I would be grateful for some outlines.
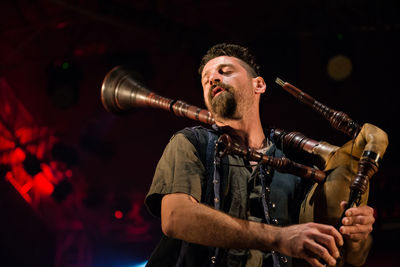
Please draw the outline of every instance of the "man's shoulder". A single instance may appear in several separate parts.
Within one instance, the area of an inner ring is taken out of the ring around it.
[[[199,145],[207,144],[211,138],[217,137],[219,134],[218,130],[212,127],[210,128],[202,126],[194,126],[192,127],[187,127],[179,131],[174,135],[182,134],[196,147]]]
[[[211,127],[205,127],[200,125],[196,125],[198,126],[186,127],[178,131],[177,133],[192,134],[205,134],[209,133],[218,134],[218,128],[213,126]]]
[[[215,144],[220,134],[219,133],[218,128],[214,127],[195,126],[191,127],[187,127],[175,133],[174,138],[185,139],[189,141],[193,146],[196,151],[198,156],[205,166],[207,165],[208,161],[212,162],[213,156],[214,154]]]

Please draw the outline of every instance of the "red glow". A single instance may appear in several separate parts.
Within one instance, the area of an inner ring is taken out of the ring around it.
[[[10,157],[10,163],[12,164],[16,164],[20,163],[24,161],[26,156],[25,152],[20,148],[16,148],[15,150],[11,152]]]
[[[21,192],[22,194],[26,193],[31,189],[33,185],[32,181],[29,181],[25,183],[21,188]]]
[[[48,146],[49,146],[47,143],[43,142],[39,143],[38,143],[35,148],[35,152],[36,152],[35,154],[38,159],[43,159],[45,155],[45,154],[48,150]]]
[[[84,53],[83,49],[80,48],[76,48],[74,51],[74,55],[78,57],[81,56],[85,55],[84,54]]]
[[[105,47],[105,45],[104,44],[100,44],[98,47],[98,53],[100,54],[104,54],[106,50]]]
[[[66,27],[67,25],[67,23],[65,22],[61,22],[57,24],[56,27],[58,29],[62,29]]]
[[[9,181],[14,187],[28,203],[31,203],[32,201],[31,197],[25,192],[22,189],[19,183],[14,178],[12,172],[8,172],[5,177],[5,179]]]
[[[16,130],[15,129],[15,134],[18,138],[21,144],[24,144],[38,137],[37,135],[39,135],[34,131],[37,130],[29,127],[22,127]]]
[[[144,218],[140,215],[140,212],[142,205],[141,203],[135,201],[132,205],[132,208],[129,215],[130,215],[130,219],[131,218],[138,224],[142,224],[144,222]]]
[[[53,65],[57,67],[60,67],[62,65],[62,61],[58,59],[57,59],[53,61]]]
[[[79,47],[76,47],[73,52],[76,57],[86,56],[90,55],[103,54],[107,51],[105,44],[101,43],[100,44],[96,43],[93,43],[89,44],[83,45]]]
[[[115,218],[120,219],[122,219],[123,218],[123,214],[120,210],[116,210],[114,214]]]
[[[10,104],[6,102],[4,106],[4,109],[5,115],[11,115],[11,108]]]
[[[35,191],[36,191],[42,195],[50,196],[54,190],[54,187],[52,183],[41,173],[40,173],[36,175],[35,176],[33,180]]]
[[[69,178],[73,177],[72,176],[72,170],[69,170],[69,169],[65,172],[65,176]]]
[[[14,140],[9,140],[8,138],[4,136],[0,136],[0,138],[1,150],[5,151],[6,150],[13,150],[11,149],[15,148],[15,142],[12,141]],[[2,129],[1,128],[1,123],[0,125],[0,132],[6,132]]]
[[[53,171],[50,166],[45,163],[42,163],[41,166],[43,176],[49,181],[53,183],[59,182],[58,181],[57,177],[55,177]]]

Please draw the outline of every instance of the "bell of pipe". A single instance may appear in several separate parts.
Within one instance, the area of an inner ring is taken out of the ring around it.
[[[122,113],[130,110],[135,107],[143,107],[147,105],[146,103],[147,97],[151,92],[134,79],[132,73],[122,66],[116,66],[107,73],[103,81],[101,89],[101,100],[103,105],[107,111],[114,113]]]

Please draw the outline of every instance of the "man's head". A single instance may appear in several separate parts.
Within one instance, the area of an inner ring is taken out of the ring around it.
[[[245,63],[244,66],[249,72],[252,77],[260,76],[260,68],[256,61],[255,57],[253,56],[247,48],[239,45],[222,43],[223,44],[218,44],[211,47],[203,57],[200,64],[198,71],[201,76],[204,68],[204,67],[208,62],[214,58],[222,56],[227,56],[234,57],[239,59]]]
[[[241,119],[248,112],[258,111],[259,95],[265,91],[265,84],[263,79],[259,75],[259,66],[256,64],[254,56],[251,55],[247,48],[238,45],[230,44],[219,44],[210,48],[202,60],[200,66],[199,71],[204,92],[204,97],[206,106],[217,118],[224,119]]]

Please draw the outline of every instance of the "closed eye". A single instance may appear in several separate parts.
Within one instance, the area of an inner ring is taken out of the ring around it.
[[[219,74],[224,75],[228,75],[232,73],[233,72],[232,69],[228,68],[224,67],[226,68],[222,68],[218,70]]]

